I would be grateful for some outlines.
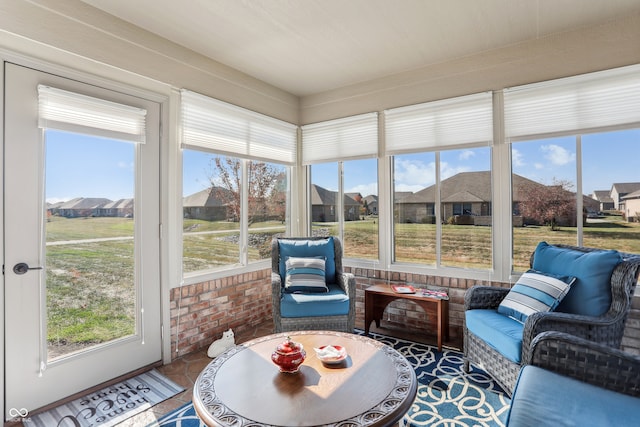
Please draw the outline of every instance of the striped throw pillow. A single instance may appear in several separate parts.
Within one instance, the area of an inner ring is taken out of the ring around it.
[[[285,280],[285,291],[290,293],[321,292],[328,292],[328,288],[325,279],[325,259],[322,257],[288,257],[285,262],[286,269]]]
[[[529,315],[536,312],[546,312],[553,311],[570,290],[571,285],[575,282],[576,278],[568,276],[557,276],[533,270],[529,270],[522,275],[498,307],[498,312],[508,316],[520,322],[524,323]]]

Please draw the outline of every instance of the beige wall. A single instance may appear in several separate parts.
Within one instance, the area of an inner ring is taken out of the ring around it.
[[[178,88],[185,88],[268,115],[294,124],[298,122],[298,98],[286,92],[150,33],[100,11],[78,0],[1,0],[0,5],[0,46],[13,50],[20,49],[23,45],[39,57],[71,67],[76,65],[65,56],[53,54],[48,50],[34,48],[33,41],[108,65],[95,68],[95,74],[111,78],[110,69],[117,68]],[[31,40],[30,44],[24,43],[25,39]]]
[[[3,0],[0,4],[0,48],[12,37],[24,38],[47,45],[179,88],[186,88],[293,123],[305,124],[362,113],[513,86],[628,65],[640,63],[640,12],[600,25],[562,33],[429,66],[383,78],[301,98],[295,96],[104,13],[78,0]],[[96,68],[98,73],[109,73],[103,68]],[[66,60],[65,65],[74,66]]]
[[[640,63],[640,12],[603,25],[567,32],[512,46],[480,53],[444,63],[436,64],[388,77],[302,98],[300,105],[301,125],[365,112],[380,111],[390,108],[475,93],[502,89],[508,87]]]

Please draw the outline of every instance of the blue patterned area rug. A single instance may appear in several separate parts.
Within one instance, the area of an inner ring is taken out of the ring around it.
[[[462,371],[463,353],[445,349],[442,353],[432,346],[374,333],[371,333],[371,337],[393,347],[405,356],[414,368],[419,383],[415,402],[399,424],[403,426],[422,426],[463,427],[467,426],[504,427],[510,403],[510,399],[486,373],[474,367],[468,375]],[[206,427],[199,421],[191,402],[164,416],[148,427]],[[364,333],[360,330],[355,330],[359,335]]]

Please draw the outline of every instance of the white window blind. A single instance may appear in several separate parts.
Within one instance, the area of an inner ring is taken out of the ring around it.
[[[505,133],[508,138],[515,139],[549,136],[560,136],[569,134],[594,132],[640,124],[640,67],[633,66],[506,89],[504,93]]]
[[[294,165],[296,161],[297,145],[297,127],[289,123],[186,90],[182,90],[181,94],[182,128],[182,147],[187,148],[204,149],[243,158],[271,161],[283,164]]]
[[[126,105],[39,84],[38,89],[39,119],[39,127],[47,129],[53,129],[77,133],[94,135],[114,139],[141,143],[145,143],[145,132],[146,110],[141,108]]]
[[[378,126],[377,113],[367,113],[359,115],[302,126],[302,160],[303,164],[371,157],[376,157],[378,152]]]
[[[405,152],[414,152],[432,148],[479,143],[490,143],[493,139],[492,93],[487,92],[392,109],[385,110],[385,154],[397,154]]]

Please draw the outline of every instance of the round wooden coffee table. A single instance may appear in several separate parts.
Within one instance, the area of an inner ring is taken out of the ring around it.
[[[194,386],[193,403],[198,415],[207,426],[252,426],[261,425],[284,426],[328,426],[345,424],[351,426],[391,426],[408,411],[416,396],[417,382],[414,370],[404,356],[394,349],[370,338],[353,334],[328,331],[301,331],[270,335],[252,340],[229,349],[211,362],[200,374]],[[304,345],[307,357],[297,374],[281,373],[271,359],[271,355],[277,344],[288,336]],[[349,356],[339,365],[325,365],[317,358],[313,349],[325,345],[339,345],[345,347]]]

